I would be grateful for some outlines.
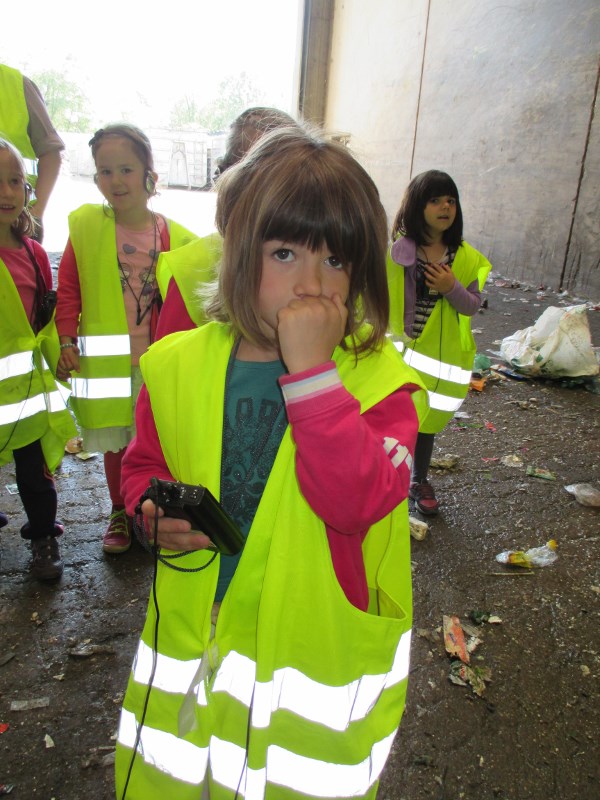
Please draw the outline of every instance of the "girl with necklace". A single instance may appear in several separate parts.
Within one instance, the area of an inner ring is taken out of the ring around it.
[[[62,346],[56,374],[62,379],[71,379],[71,404],[81,428],[85,450],[103,452],[105,471],[112,507],[108,526],[103,536],[103,550],[108,553],[122,553],[129,549],[131,542],[131,520],[126,517],[121,490],[121,460],[128,444],[135,432],[132,412],[141,384],[139,359],[154,339],[161,300],[156,281],[156,265],[159,253],[187,243],[197,237],[181,226],[153,212],[147,203],[155,193],[157,179],[150,142],[143,132],[130,124],[116,124],[97,131],[90,142],[96,169],[95,181],[108,205],[85,204],[69,216],[69,239],[59,266],[58,279],[57,328]]]

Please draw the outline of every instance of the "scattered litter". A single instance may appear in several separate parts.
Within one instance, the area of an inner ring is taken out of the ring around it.
[[[95,452],[91,453],[86,451],[80,451],[82,452],[77,452],[75,455],[77,459],[83,460],[88,460],[94,458],[95,458],[100,454]]]
[[[492,678],[491,668],[483,666],[472,667],[459,661],[454,661],[451,665],[449,677],[452,683],[463,686],[471,685],[474,692],[480,697],[483,695],[487,683],[491,682]]]
[[[464,633],[457,616],[449,616],[443,615],[443,627],[445,648],[450,656],[459,658],[463,663],[467,664],[471,661],[467,648]]]
[[[591,672],[590,668],[586,665],[581,665],[580,667],[582,674],[584,677],[588,677],[591,673]]]
[[[484,378],[471,377],[469,384],[469,388],[475,391],[479,391],[480,392],[484,390],[486,383],[486,379]]]
[[[504,466],[515,467],[519,468],[523,466],[524,462],[519,456],[512,454],[506,455],[501,458],[500,461]]]
[[[5,487],[9,494],[18,494],[19,492],[18,487],[16,483],[12,483],[14,484],[7,484]]]
[[[54,742],[52,738],[48,733],[44,737],[44,741],[46,749],[54,748],[55,746]]]
[[[551,539],[543,546],[532,548],[526,551],[503,551],[496,556],[496,560],[500,563],[512,566],[524,567],[528,569],[547,566],[555,562],[558,556],[556,552],[557,544],[555,540]]]
[[[444,469],[449,470],[455,468],[459,462],[460,458],[457,454],[450,454],[448,453],[443,456],[439,457],[433,457],[430,462],[430,466],[435,469]]]
[[[477,625],[481,625],[486,622],[490,624],[499,624],[502,622],[501,618],[486,611],[478,610],[471,610],[469,614],[469,618]]]
[[[426,538],[429,526],[426,522],[419,520],[415,517],[409,516],[409,525],[410,533],[411,537],[415,539],[420,541]]]
[[[14,784],[0,784],[0,795],[7,795],[11,793],[14,788]]]
[[[463,411],[459,411],[455,412],[454,417],[456,419],[470,419],[471,415],[467,412]]]
[[[499,460],[499,457],[482,457],[481,460],[486,463],[491,462],[495,462]]]
[[[99,767],[113,767],[115,763],[115,749],[111,746],[100,746],[91,750],[89,757],[82,761],[82,768]]]
[[[480,376],[489,370],[491,366],[491,359],[487,356],[483,354],[476,354],[474,360],[472,370],[472,374],[476,376]]]
[[[69,655],[76,658],[85,658],[100,654],[114,655],[116,651],[111,645],[93,644],[89,641],[85,641],[80,644],[73,647],[68,650]]]
[[[15,700],[11,702],[10,711],[25,711],[40,708],[48,707],[50,703],[49,697],[43,697],[27,700]]]
[[[61,673],[54,675],[51,677],[55,680],[59,681],[63,681],[65,677],[64,673]]]
[[[73,437],[66,443],[65,448],[65,452],[71,454],[75,454],[83,452],[83,439],[80,437]]]
[[[583,483],[564,486],[566,491],[573,495],[577,501],[582,505],[590,507],[600,507],[600,490],[589,484]]]
[[[516,332],[502,340],[501,353],[506,362],[518,371],[528,375],[555,378],[599,375],[600,368],[592,346],[586,304],[561,308],[552,306],[546,309],[534,324],[528,328]]]
[[[0,734],[2,734],[6,732],[9,728],[10,727],[9,723],[0,723]]]
[[[506,367],[500,365],[498,365],[492,368],[493,371],[516,380],[520,381],[524,381],[529,380],[528,376]]]
[[[534,477],[546,480],[552,481],[556,480],[556,476],[551,472],[544,468],[539,468],[529,465],[526,471],[527,476]]]
[[[486,421],[485,424],[485,428],[488,430],[492,432],[496,432],[496,428],[492,422],[488,421]]]

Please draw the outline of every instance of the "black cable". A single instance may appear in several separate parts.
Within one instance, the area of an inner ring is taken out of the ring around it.
[[[143,516],[139,505],[136,509],[136,514],[134,518],[134,531],[139,542],[145,550],[150,551],[153,556],[153,567],[152,590],[155,612],[155,621],[152,651],[152,665],[143,707],[139,723],[136,730],[136,735],[121,800],[125,799],[139,745],[147,711],[157,665],[158,647],[158,636],[160,615],[157,592],[157,572],[159,560],[166,566],[179,572],[192,573],[204,570],[215,560],[217,553],[202,567],[194,568],[182,568],[168,562],[173,559],[182,557],[196,551],[186,551],[168,556],[163,556],[160,552],[157,534],[159,518],[158,514],[159,486],[157,477],[152,477],[149,484],[154,491],[154,497],[147,498],[153,500],[155,508],[154,525],[154,539],[151,545],[148,542],[143,524]]]

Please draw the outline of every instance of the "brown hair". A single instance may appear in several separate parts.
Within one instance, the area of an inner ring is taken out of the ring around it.
[[[133,145],[134,151],[142,163],[145,171],[154,171],[154,164],[151,144],[147,136],[140,129],[133,125],[128,123],[119,123],[109,125],[96,131],[89,143],[94,161],[96,161],[97,152],[104,136],[118,136],[128,139]]]
[[[263,107],[252,107],[244,111],[231,123],[230,130],[226,145],[226,151],[219,163],[215,175],[215,178],[242,159],[255,142],[265,134],[273,130],[284,127],[293,127],[298,123],[288,114],[275,108]]]
[[[264,241],[275,239],[304,245],[314,251],[325,245],[344,263],[351,265],[349,295],[346,304],[349,310],[346,334],[355,334],[364,321],[373,327],[353,345],[356,353],[369,351],[381,346],[387,328],[389,312],[389,299],[386,276],[387,220],[375,183],[345,147],[314,132],[298,126],[276,130],[260,139],[243,160],[228,170],[218,184],[216,225],[224,240],[222,261],[217,283],[205,310],[213,318],[230,323],[236,333],[258,345],[270,344],[259,326],[258,298],[262,269],[262,246]]]
[[[24,207],[16,220],[12,223],[11,228],[12,232],[20,239],[26,236],[30,237],[34,235],[36,230],[36,224],[31,214],[27,204],[29,195],[32,189],[27,180],[27,175],[25,165],[22,156],[12,143],[4,139],[0,138],[0,148],[9,152],[13,157],[23,180],[25,200]]]
[[[429,170],[418,175],[413,178],[406,189],[399,209],[392,227],[392,238],[395,239],[402,235],[413,239],[417,245],[425,245],[429,242],[424,214],[427,203],[435,197],[448,196],[453,197],[456,201],[456,214],[455,219],[451,227],[443,233],[442,239],[444,243],[458,248],[462,243],[463,219],[458,190],[454,181],[447,173],[437,170]]]

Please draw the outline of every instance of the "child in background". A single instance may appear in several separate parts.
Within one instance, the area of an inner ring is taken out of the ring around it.
[[[89,451],[103,451],[105,472],[112,505],[109,524],[103,537],[103,550],[108,553],[121,553],[129,549],[131,542],[131,521],[127,519],[120,488],[122,455],[134,432],[132,411],[141,383],[139,359],[154,338],[161,301],[156,282],[156,263],[160,252],[197,238],[179,225],[154,212],[147,204],[154,194],[157,179],[150,142],[143,132],[130,124],[116,124],[97,131],[90,142],[96,169],[95,181],[109,206],[86,204],[69,215],[69,239],[59,266],[56,322],[61,344],[57,376],[66,380],[73,371],[71,403],[82,429],[84,447]]]
[[[217,227],[223,238],[223,260],[206,308],[211,323],[157,341],[141,361],[145,384],[136,409],[137,433],[122,463],[127,512],[139,509],[159,546],[156,581],[121,715],[116,763],[118,797],[170,798],[250,796],[323,797],[323,792],[372,798],[402,714],[406,687],[411,619],[411,588],[407,503],[411,458],[424,391],[385,336],[388,320],[388,297],[385,271],[386,217],[374,183],[345,147],[295,127],[267,133],[218,183]],[[208,486],[247,537],[240,559],[207,551],[210,540],[186,521],[160,515],[155,533],[155,503],[142,497],[153,477]],[[173,562],[163,549],[181,551]]]
[[[21,528],[21,536],[30,542],[32,557],[31,572],[39,581],[60,579],[63,569],[57,538],[63,533],[63,526],[56,520],[57,494],[52,474],[62,459],[65,444],[77,431],[48,366],[58,359],[58,340],[53,320],[52,287],[52,275],[48,256],[40,244],[29,237],[36,227],[27,207],[32,188],[27,183],[23,159],[15,146],[0,138],[0,367],[0,466],[14,459],[17,486],[28,520]],[[0,528],[9,522],[6,515],[0,513]]]
[[[460,407],[468,391],[476,348],[471,331],[471,318],[481,306],[481,292],[491,267],[489,260],[462,239],[463,219],[457,187],[449,174],[431,169],[413,178],[407,188],[393,226],[391,256],[388,260],[388,282],[390,293],[390,328],[402,340],[397,343],[407,363],[418,371],[428,390],[430,410],[419,429],[412,471],[410,497],[423,515],[437,515],[440,506],[427,477],[434,445],[434,435],[442,430]]]
[[[215,271],[222,254],[222,239],[216,232],[196,240],[183,248],[162,253],[157,266],[157,278],[164,303],[159,320],[156,335],[157,339],[172,332],[190,329],[206,321],[201,295],[201,290],[205,283],[214,280]],[[296,121],[285,112],[270,107],[251,107],[240,114],[231,124],[225,152],[215,172],[216,179],[242,158],[260,137],[277,128],[297,126]]]

